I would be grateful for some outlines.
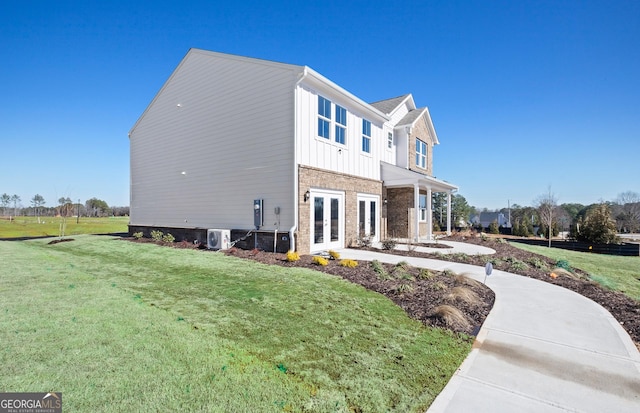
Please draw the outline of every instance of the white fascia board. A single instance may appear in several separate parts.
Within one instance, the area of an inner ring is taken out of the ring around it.
[[[303,82],[315,88],[322,90],[327,90],[340,95],[355,104],[365,113],[376,118],[382,123],[386,122],[390,119],[388,116],[377,109],[333,82],[309,67],[305,67],[305,74],[303,79],[301,79]]]

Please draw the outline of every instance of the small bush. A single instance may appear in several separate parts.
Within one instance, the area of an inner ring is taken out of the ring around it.
[[[440,281],[436,281],[430,285],[431,288],[436,291],[444,291],[448,289],[447,285]]]
[[[537,257],[532,257],[528,262],[534,267],[538,269],[546,270],[548,267],[546,263],[544,261]]]
[[[483,241],[487,241],[488,239],[487,235],[484,232],[480,234],[481,240]]]
[[[399,293],[411,292],[414,289],[412,285],[408,283],[401,283],[396,287],[396,291]]]
[[[370,247],[372,242],[371,237],[365,235],[358,238],[358,243],[363,247],[368,248]]]
[[[383,265],[377,260],[373,260],[371,263],[371,266],[375,273],[382,279],[386,279],[390,278],[389,275]]]
[[[402,269],[396,269],[393,274],[395,278],[405,280],[414,280],[414,278],[409,272]]]
[[[395,266],[396,269],[401,269],[407,271],[410,269],[411,269],[411,265],[406,261],[403,260],[403,261],[398,262]]]
[[[320,256],[315,256],[312,258],[312,262],[317,265],[323,266],[327,266],[329,262],[328,259],[325,258]]]
[[[448,305],[441,305],[435,308],[434,308],[430,316],[431,317],[439,319],[446,325],[452,328],[458,328],[464,330],[468,330],[471,325],[467,318],[463,314],[460,310],[452,306]]]
[[[421,269],[418,275],[418,279],[424,280],[428,280],[434,277],[434,274],[428,269],[423,269],[425,268]]]
[[[329,250],[328,252],[331,259],[336,260],[340,259],[340,254],[337,252],[333,250]]]
[[[396,248],[397,242],[395,239],[389,238],[382,241],[382,249],[385,250],[393,250]]]
[[[568,261],[564,259],[563,259],[556,261],[556,267],[564,269],[568,271],[572,271],[571,268],[571,267]]]
[[[476,306],[481,303],[479,296],[475,292],[465,287],[459,286],[455,287],[444,297],[446,301],[453,302],[462,302],[469,305]]]
[[[442,275],[450,277],[455,277],[457,274],[453,271],[449,269],[444,269],[446,270],[442,271]]]
[[[469,277],[469,276],[464,274],[460,274],[455,276],[455,284],[458,285],[462,285],[472,287],[476,287],[482,284],[478,281]]]
[[[175,237],[171,234],[170,235],[169,233],[162,236],[162,242],[168,243],[172,243],[175,241]]]
[[[298,253],[290,250],[286,254],[286,260],[289,262],[294,262],[300,260],[300,257]]]
[[[133,237],[138,240],[142,238],[143,238],[144,235],[142,231],[138,232],[136,232],[132,234]]]
[[[354,260],[350,259],[344,259],[339,262],[340,267],[341,266],[350,268],[354,268],[358,266],[358,262]]]
[[[153,240],[157,242],[161,242],[164,234],[163,233],[163,232],[158,230],[154,230],[150,233],[152,240]]]

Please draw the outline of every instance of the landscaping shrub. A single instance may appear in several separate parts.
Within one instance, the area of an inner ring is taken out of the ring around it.
[[[390,238],[389,238],[382,241],[382,249],[385,250],[394,250],[397,244],[397,240]]]
[[[167,233],[169,234],[164,234],[162,237],[162,242],[168,243],[172,243],[175,241],[175,237],[171,234]]]
[[[568,261],[564,259],[561,259],[556,262],[556,267],[564,269],[568,271],[572,271],[571,268],[571,267]]]
[[[138,240],[142,238],[143,238],[144,235],[143,232],[139,231],[141,232],[136,232],[132,234],[134,238]]]
[[[312,258],[312,262],[317,265],[323,266],[327,266],[329,262],[326,258],[319,256],[315,256]]]
[[[378,260],[374,260],[372,261],[371,262],[371,266],[375,273],[382,279],[390,279],[389,275],[383,265]]]
[[[294,262],[300,260],[300,257],[298,253],[290,250],[286,254],[286,260],[289,262]]]
[[[354,268],[358,266],[358,262],[354,260],[350,259],[344,259],[339,262],[340,267],[341,266],[350,268]]]
[[[428,269],[424,268],[422,269],[421,269],[418,275],[418,279],[424,280],[428,280],[434,277],[434,274]]]
[[[331,258],[331,259],[336,260],[340,259],[340,254],[337,252],[333,250],[329,250],[328,252]]]
[[[163,232],[158,230],[154,230],[150,233],[152,240],[154,240],[156,242],[161,242],[164,234],[163,233]]]

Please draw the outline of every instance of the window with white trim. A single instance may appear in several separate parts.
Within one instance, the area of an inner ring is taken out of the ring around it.
[[[416,166],[417,166],[421,168],[426,169],[427,165],[426,161],[427,159],[427,144],[421,140],[416,138]]]
[[[388,149],[392,149],[393,145],[393,136],[392,132],[388,132],[388,136],[387,145]]]
[[[335,142],[345,145],[346,143],[346,133],[347,117],[347,113],[346,109],[336,104],[335,107]]]
[[[318,136],[328,139],[330,139],[331,108],[331,101],[319,95],[318,96]]]
[[[371,122],[365,119],[363,119],[362,126],[362,151],[368,153],[372,152],[371,151]]]
[[[419,219],[422,223],[427,221],[427,195],[420,194],[419,197]]]

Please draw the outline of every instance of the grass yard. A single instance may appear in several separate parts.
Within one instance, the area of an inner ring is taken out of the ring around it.
[[[124,232],[128,232],[129,217],[108,217],[96,218],[80,217],[79,223],[75,217],[68,217],[64,219],[60,217],[40,217],[40,223],[37,217],[29,216],[17,216],[9,220],[9,217],[0,217],[0,238],[14,238],[48,236],[72,235],[85,234],[103,234]]]
[[[418,412],[426,409],[470,351],[470,339],[421,325],[384,297],[336,277],[310,270],[268,266],[211,252],[160,247],[152,244],[132,243],[110,237],[82,235],[71,241],[49,245],[46,239],[17,242],[0,242],[0,363],[3,367],[0,388],[4,392],[62,391],[65,411],[131,412],[138,411],[286,412],[291,411],[330,412]]]
[[[640,257],[629,257],[580,252],[536,246],[513,242],[512,245],[524,250],[549,257],[555,260],[567,260],[572,267],[580,269],[588,273],[593,280],[612,290],[619,291],[636,300],[640,301]]]

